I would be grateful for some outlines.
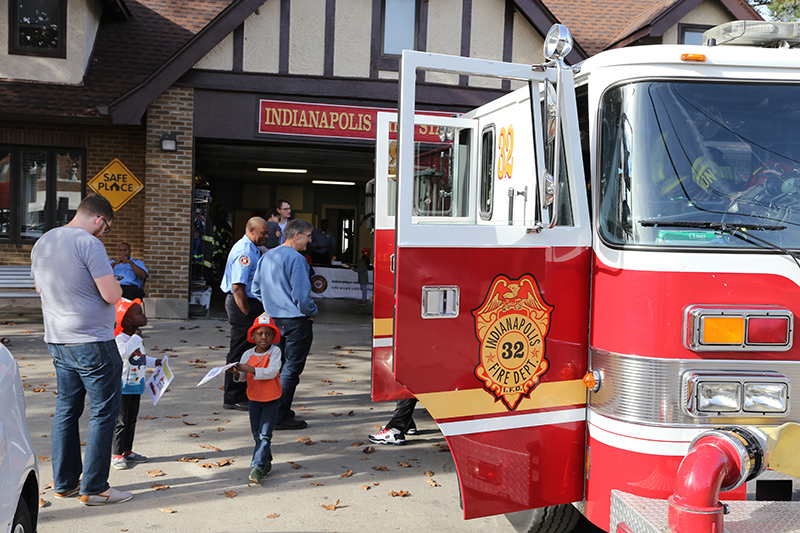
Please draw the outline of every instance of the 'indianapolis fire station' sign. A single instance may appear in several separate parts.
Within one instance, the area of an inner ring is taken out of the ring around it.
[[[531,275],[527,274],[518,279],[512,280],[502,275],[496,277],[481,307],[472,311],[475,318],[475,329],[480,345],[480,361],[475,370],[475,376],[484,383],[484,388],[504,403],[509,410],[515,410],[523,397],[529,397],[530,391],[538,384],[541,377],[548,369],[549,363],[545,356],[545,339],[548,332],[550,316],[553,309],[541,297],[536,280]]]
[[[94,191],[108,199],[114,211],[117,211],[139,192],[143,189],[143,185],[125,166],[119,159],[115,159],[88,182],[89,187]]]
[[[377,112],[395,112],[395,109],[358,106],[344,106],[259,99],[258,118],[258,134],[277,134],[374,140],[376,134]],[[416,130],[415,139],[422,142],[440,142],[438,126],[418,125]],[[438,116],[452,116],[452,113],[425,111],[417,111],[418,114]],[[396,138],[397,125],[393,122],[389,137]]]

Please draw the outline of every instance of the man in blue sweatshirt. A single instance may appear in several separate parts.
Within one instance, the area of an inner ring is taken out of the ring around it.
[[[310,272],[308,262],[302,253],[310,243],[313,226],[300,218],[288,221],[284,231],[285,242],[262,255],[258,262],[252,284],[252,290],[255,296],[260,299],[266,312],[273,318],[281,333],[278,345],[284,357],[280,375],[282,391],[275,430],[295,430],[307,427],[306,421],[294,417],[294,413],[291,409],[293,398],[311,346],[313,337],[312,322],[318,311],[311,295]]]

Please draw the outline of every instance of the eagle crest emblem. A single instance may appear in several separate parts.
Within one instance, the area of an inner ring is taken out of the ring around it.
[[[481,307],[472,311],[475,321],[475,331],[480,344],[479,362],[475,369],[475,376],[483,382],[484,386],[497,400],[501,400],[509,410],[515,410],[522,398],[528,397],[550,365],[545,356],[545,339],[548,333],[551,312],[553,308],[542,299],[537,282],[529,273],[513,280],[503,275],[496,276]]]

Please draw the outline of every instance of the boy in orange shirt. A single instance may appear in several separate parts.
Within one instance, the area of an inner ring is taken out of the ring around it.
[[[227,370],[234,374],[234,381],[240,382],[247,381],[247,394],[249,401],[249,413],[251,429],[255,443],[249,480],[257,484],[271,471],[272,456],[270,446],[274,427],[277,420],[279,402],[282,391],[279,376],[281,365],[281,351],[277,344],[280,339],[280,331],[268,314],[262,313],[248,330],[247,340],[255,344],[255,347],[243,353],[239,363]]]

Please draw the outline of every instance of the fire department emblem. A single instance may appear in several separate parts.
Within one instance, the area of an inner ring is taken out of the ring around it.
[[[496,277],[481,307],[472,311],[475,318],[475,331],[480,344],[480,361],[475,370],[475,376],[484,383],[484,388],[513,411],[524,397],[529,397],[530,392],[539,382],[542,375],[547,371],[549,364],[545,356],[545,339],[548,332],[550,317],[553,307],[542,300],[536,280],[531,275],[527,274],[514,281],[503,275]]]
[[[241,255],[238,260],[240,264],[244,267],[246,267],[250,265],[250,260],[249,256],[245,255]]]

